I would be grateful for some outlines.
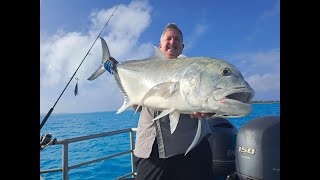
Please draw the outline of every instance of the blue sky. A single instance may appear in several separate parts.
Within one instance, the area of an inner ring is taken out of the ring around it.
[[[67,0],[40,0],[40,113],[47,113],[54,104],[94,42],[116,6],[121,3],[101,35],[107,42],[112,56],[121,62],[128,60],[141,59],[151,56],[153,52],[152,46],[158,46],[161,33],[164,27],[170,22],[176,23],[183,30],[185,47],[183,53],[187,56],[207,56],[227,60],[236,66],[242,73],[247,82],[251,85],[256,92],[254,100],[280,100],[280,0],[207,0],[203,1],[141,0]],[[93,46],[90,52],[75,75],[78,79],[79,95],[74,97],[74,91],[76,80],[72,80],[55,107],[53,113],[70,113],[108,111],[114,111],[121,107],[123,98],[111,74],[105,73],[93,81],[85,80],[100,66],[102,53],[99,39]]]

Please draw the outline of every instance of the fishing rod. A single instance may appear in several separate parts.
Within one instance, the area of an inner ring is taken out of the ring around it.
[[[67,84],[58,98],[51,109],[48,112],[42,121],[40,125],[40,131],[44,125],[51,114],[54,108],[64,92],[70,83],[73,78],[84,61],[87,56],[90,52],[90,51],[95,43],[96,43],[97,40],[100,36],[104,29],[106,27],[114,13],[117,9],[120,3],[118,3],[118,4],[111,15],[106,23],[103,27],[102,29],[91,46],[86,54],[83,59],[74,73]]]

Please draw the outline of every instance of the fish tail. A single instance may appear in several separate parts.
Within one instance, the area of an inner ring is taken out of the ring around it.
[[[116,72],[116,64],[118,64],[118,61],[117,61],[112,57],[110,55],[109,49],[105,40],[101,37],[100,36],[102,47],[102,62],[98,69],[87,79],[91,81],[93,80],[100,76],[102,74],[107,70],[109,73],[114,74],[112,73]]]
[[[123,95],[125,100],[122,107],[117,111],[117,114],[122,112],[133,105],[131,102],[129,97],[125,91],[123,87],[119,76],[117,72],[117,67],[118,61],[117,61],[112,57],[110,55],[109,49],[107,44],[105,40],[101,37],[100,36],[102,48],[102,62],[99,67],[88,79],[90,81],[95,79],[105,72],[106,71],[110,72],[109,73],[114,75],[114,79],[115,79],[118,86]]]

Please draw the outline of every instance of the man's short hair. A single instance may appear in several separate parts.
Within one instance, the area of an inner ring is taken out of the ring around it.
[[[183,43],[183,36],[182,32],[178,26],[174,23],[168,23],[168,24],[164,29],[162,33],[160,39],[160,43],[163,36],[168,29],[172,29],[177,30],[181,35],[182,41]]]

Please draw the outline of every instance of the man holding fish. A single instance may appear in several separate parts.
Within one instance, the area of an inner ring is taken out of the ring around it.
[[[142,60],[133,60],[120,63],[111,57],[106,41],[101,37],[103,54],[101,66],[87,79],[92,81],[106,71],[112,74],[124,97],[124,103],[116,113],[120,113],[132,107],[137,110],[141,108],[140,116],[138,124],[134,154],[137,158],[136,164],[137,170],[136,180],[187,180],[212,180],[214,176],[212,170],[212,154],[210,145],[207,139],[210,135],[210,129],[207,121],[207,117],[241,117],[250,113],[252,107],[248,103],[256,93],[244,79],[240,71],[227,61],[208,57],[185,57],[181,55],[184,46],[182,32],[175,24],[170,23],[165,28],[161,36],[159,48],[155,47],[155,56]]]
[[[195,148],[185,155],[185,153],[193,140],[198,126],[198,121],[197,117],[209,115],[195,112],[192,116],[184,114],[180,114],[180,123],[172,134],[170,132],[169,120],[168,115],[161,118],[157,121],[152,121],[160,112],[147,107],[142,107],[136,137],[136,141],[134,153],[138,158],[136,165],[137,169],[137,173],[136,180],[149,180],[190,179],[197,179],[206,180],[213,179],[211,149],[206,137],[205,135],[200,143]],[[181,54],[184,47],[183,40],[183,34],[177,25],[171,23],[166,26],[161,36],[159,47],[169,60],[173,60]]]

